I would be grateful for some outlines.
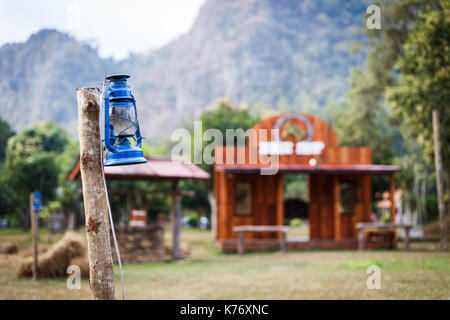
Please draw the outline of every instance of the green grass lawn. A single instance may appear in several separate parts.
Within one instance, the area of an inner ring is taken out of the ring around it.
[[[450,254],[430,250],[437,248],[437,243],[429,242],[413,242],[411,252],[404,252],[399,250],[387,251],[306,251],[251,253],[241,257],[234,254],[223,254],[215,247],[210,231],[182,230],[182,241],[191,245],[191,256],[181,262],[167,262],[156,264],[129,264],[124,266],[125,292],[127,299],[450,299]],[[36,284],[29,280],[15,278],[15,273],[18,257],[2,255],[0,259],[0,299],[90,299],[88,280],[82,280],[81,290],[67,290],[66,279],[38,280]],[[381,290],[368,290],[366,284],[367,277],[366,268],[373,263],[381,268]],[[0,234],[0,241],[17,241],[21,250],[28,250],[30,235],[19,231],[2,232]],[[42,233],[41,238],[41,245],[49,245],[62,236]],[[119,268],[115,266],[115,283],[117,296],[119,299],[120,287]],[[170,241],[170,232],[165,231],[166,241]]]

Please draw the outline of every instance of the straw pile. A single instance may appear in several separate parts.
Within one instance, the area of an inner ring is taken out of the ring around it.
[[[34,248],[30,247],[26,249],[24,249],[19,251],[19,256],[23,259],[32,256],[33,249]],[[38,253],[40,257],[42,255],[46,252],[47,252],[51,245],[39,245],[38,249]]]
[[[16,244],[11,242],[6,242],[8,243],[0,243],[0,253],[3,254],[16,254],[18,251],[17,245]]]
[[[37,276],[40,278],[49,278],[66,276],[67,267],[72,264],[76,264],[80,266],[82,273],[86,274],[86,267],[88,272],[89,268],[87,264],[87,252],[85,243],[82,236],[80,234],[73,232],[67,232],[61,240],[51,247],[43,254],[39,255],[37,271]],[[22,261],[22,262],[17,273],[18,278],[27,277],[32,277],[32,257],[28,257]]]
[[[82,278],[89,278],[89,261],[87,255],[83,255],[75,258],[70,261],[70,265],[76,265],[80,267],[81,275]]]

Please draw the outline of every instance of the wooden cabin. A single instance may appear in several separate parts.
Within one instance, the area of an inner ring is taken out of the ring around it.
[[[229,146],[217,147],[215,151],[214,190],[217,207],[215,231],[217,242],[223,251],[232,251],[237,249],[237,235],[232,228],[236,226],[260,225],[279,226],[284,225],[283,194],[283,174],[305,174],[307,178],[308,200],[308,217],[309,239],[301,241],[287,240],[287,248],[357,248],[356,222],[371,222],[372,204],[371,177],[375,174],[388,174],[390,178],[390,191],[392,195],[395,186],[394,173],[400,170],[397,166],[372,164],[370,147],[339,147],[337,133],[323,119],[300,113],[289,113],[271,117],[261,121],[254,126],[255,131],[248,134],[248,143],[243,147]],[[245,249],[269,249],[279,245],[281,232],[246,232],[245,237]],[[395,220],[395,208],[391,207],[391,220]]]

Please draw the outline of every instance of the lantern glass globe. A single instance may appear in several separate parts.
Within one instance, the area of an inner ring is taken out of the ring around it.
[[[118,137],[132,136],[136,134],[137,128],[137,120],[136,113],[134,107],[128,106],[112,106],[109,113],[110,115],[110,124],[112,124],[114,129],[114,135]]]

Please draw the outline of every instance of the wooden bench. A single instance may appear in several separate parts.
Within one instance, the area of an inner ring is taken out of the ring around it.
[[[385,249],[383,248],[391,249],[395,249],[395,230],[389,229],[384,230],[384,229],[380,230],[376,229],[367,229],[365,233],[365,239],[364,248],[371,249]]]
[[[286,235],[289,229],[289,228],[285,226],[265,225],[260,225],[256,226],[252,225],[246,225],[242,226],[236,226],[232,228],[234,232],[238,233],[238,251],[239,255],[243,255],[245,252],[245,241],[244,232],[282,232],[281,245],[281,251],[286,252]]]
[[[378,230],[382,231],[395,229],[396,228],[400,228],[404,229],[405,233],[405,251],[409,251],[409,233],[413,226],[409,224],[393,224],[389,223],[385,224],[375,223],[357,223],[356,228],[358,232],[358,249],[361,250],[365,248],[366,246],[365,231],[369,229]]]

